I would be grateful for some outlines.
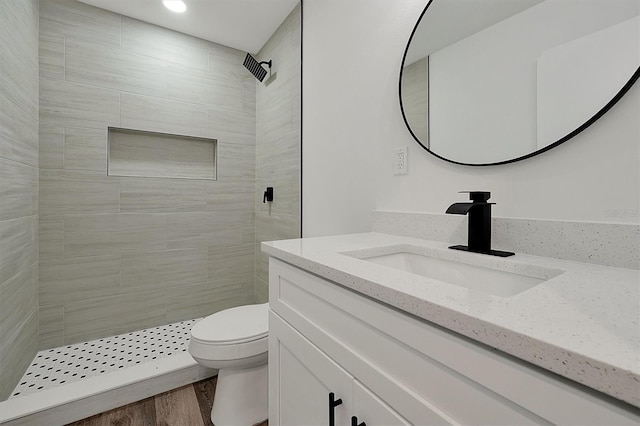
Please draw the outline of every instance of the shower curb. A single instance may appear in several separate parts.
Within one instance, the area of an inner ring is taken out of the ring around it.
[[[65,424],[76,421],[171,390],[192,383],[217,375],[217,370],[207,368],[200,365],[186,352],[154,361],[111,372],[20,397],[0,402],[0,425],[16,425]]]

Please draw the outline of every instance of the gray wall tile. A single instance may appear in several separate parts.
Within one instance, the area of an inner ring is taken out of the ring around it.
[[[254,274],[254,267],[255,245],[252,243],[234,246],[216,247],[210,247],[208,250],[208,274],[210,280],[227,277],[228,278],[250,276]]]
[[[208,59],[209,63],[208,70],[215,75],[224,75],[231,72],[234,72],[243,67],[242,64],[247,53],[233,48],[218,44],[213,43],[208,46]],[[239,73],[236,77],[239,81],[246,77],[251,79],[253,89],[255,92],[255,80],[251,74]],[[252,100],[255,104],[255,96],[253,96]]]
[[[0,13],[2,17],[2,25],[0,25],[0,55],[3,59],[0,63],[0,92],[19,109],[30,116],[38,115],[38,15],[37,4],[32,0],[22,2],[13,2],[3,1],[0,5]]]
[[[121,296],[106,296],[104,297],[98,297],[87,300],[65,304],[63,322],[65,344],[70,344],[118,334],[122,329],[122,320],[120,316],[122,312],[120,305],[121,300]]]
[[[299,238],[299,216],[283,215],[271,215],[267,212],[262,212],[258,211],[256,214],[256,237],[257,241],[268,241],[293,238]]]
[[[54,35],[48,36],[45,34],[41,34],[39,38],[39,70],[40,76],[59,80],[63,80],[65,77],[65,37],[62,35]]]
[[[251,243],[255,243],[256,235],[256,216],[255,211],[246,211],[238,213],[241,218],[242,224],[242,243],[245,244]]]
[[[209,186],[208,182],[197,180],[178,179],[122,178],[120,185],[120,211],[124,213],[137,212],[157,213],[164,212],[201,212],[206,211],[207,207],[206,193]]]
[[[54,36],[64,36],[68,39],[90,42],[97,47],[110,46],[116,47],[120,45],[120,16],[116,14],[72,0],[48,0],[40,2],[40,34],[49,37]]]
[[[239,280],[235,278],[231,280],[222,280],[214,282],[210,282],[187,286],[173,287],[167,289],[167,322],[174,322],[196,317],[204,317],[224,309],[240,305],[242,302],[242,286],[238,284]],[[252,280],[251,275],[245,279]]]
[[[244,179],[255,180],[256,176],[256,148],[253,146],[242,146],[242,176]]]
[[[2,182],[0,189],[0,220],[6,220],[33,215],[37,214],[37,207],[38,169],[30,166],[0,157],[0,182]]]
[[[206,70],[208,69],[208,50],[212,43],[159,27],[128,17],[122,17],[122,49],[139,53],[192,68]]]
[[[38,349],[38,309],[24,313],[25,320],[14,328],[10,334],[3,336],[2,345],[0,345],[0,383],[3,391],[2,398],[8,397],[31,363]]]
[[[39,260],[60,259],[64,257],[64,221],[62,215],[46,216],[41,215],[39,218],[39,228],[38,232],[39,242]]]
[[[208,131],[207,124],[207,111],[205,106],[153,97],[122,93],[121,97],[122,119],[122,127],[130,129],[141,130],[198,137],[216,137],[216,135]]]
[[[300,23],[300,9],[298,5],[257,55],[260,60],[272,59],[274,63],[275,78],[263,85],[257,85],[256,102],[256,143],[255,164],[256,187],[259,194],[267,185],[274,187],[274,203],[264,204],[256,199],[255,235],[256,239],[255,278],[254,288],[256,301],[265,301],[268,293],[268,258],[259,250],[259,243],[265,241],[300,237],[300,150],[301,142],[300,119],[300,68],[301,64],[300,51],[301,42]]]
[[[220,177],[215,185],[210,186],[205,197],[207,203],[206,208],[207,211],[253,211],[256,197],[256,192],[255,181],[252,179],[227,179]]]
[[[243,218],[236,212],[205,212],[203,213],[171,213],[167,214],[167,248],[172,249],[194,248],[216,246],[227,246],[243,243]]]
[[[243,177],[242,154],[242,147],[243,146],[218,142],[218,165],[217,169],[218,179],[222,181],[235,180]]]
[[[147,289],[140,291],[128,291],[121,295],[118,302],[120,325],[120,333],[125,332],[131,329],[136,330],[167,324],[166,315],[166,298],[164,289],[152,290]]]
[[[9,160],[34,167],[38,166],[38,149],[37,114],[32,115],[20,109],[0,92],[0,157]]]
[[[38,254],[38,216],[29,216],[10,220],[6,220],[0,221],[0,282],[4,282],[36,262]]]
[[[256,207],[257,212],[267,212],[273,215],[283,215],[296,216],[300,214],[300,186],[298,180],[281,174],[276,174],[275,176],[269,177],[263,177],[255,183],[258,189],[268,186],[274,187],[274,200],[277,195],[277,201],[270,205],[258,203]]]
[[[266,282],[260,278],[256,279],[254,293],[255,291],[255,303],[265,303],[269,301],[268,292],[268,282]]]
[[[120,255],[115,256],[80,257],[68,259],[61,259],[40,261],[39,270],[40,281],[39,290],[39,297],[41,305],[57,305],[102,296],[114,295],[119,293],[120,285]]]
[[[65,305],[63,321],[65,345],[122,333],[132,330],[137,330],[167,323],[166,314],[166,299],[164,290],[147,290],[141,291],[126,291],[119,295],[113,296],[98,297],[77,302],[70,302]]]
[[[278,193],[278,202],[268,206],[257,204],[257,211],[264,211],[269,209],[271,214],[280,215],[300,215],[300,136],[299,131],[293,131],[284,134],[278,139],[270,143],[258,146],[257,159],[256,179],[258,187],[265,186],[274,186]]]
[[[280,176],[290,179],[293,183],[297,183],[299,180],[300,160],[299,162],[300,150],[300,132],[298,128],[297,130],[282,132],[277,139],[270,141],[260,140],[265,143],[259,145],[256,150],[257,173],[259,178],[270,178]]]
[[[257,278],[256,282],[256,286],[261,283],[268,285],[268,278],[269,258],[266,254],[261,251],[260,244],[256,244],[255,250],[256,256],[256,260],[255,271]],[[267,277],[266,279],[263,277]]]
[[[0,284],[0,335],[4,334],[8,335],[11,331],[15,329],[15,325],[23,323],[25,320],[24,312],[26,307],[31,312],[35,311],[38,301],[38,265],[34,263],[11,278]],[[5,344],[1,341],[0,346]]]
[[[8,397],[36,353],[38,342],[38,299],[37,292],[38,270],[38,188],[38,92],[38,1],[34,0],[0,1],[0,91],[0,401]]]
[[[8,153],[12,151],[13,138],[15,137],[15,127],[14,120],[15,122],[16,109],[14,105],[5,95],[0,92],[0,154],[2,157],[9,158],[6,153]]]
[[[118,178],[108,177],[100,172],[56,170],[40,170],[40,205],[43,215],[79,214],[98,213],[115,213],[119,211],[119,197],[120,187]]]
[[[177,287],[206,282],[208,270],[207,264],[208,260],[206,247],[197,249],[171,250],[155,252],[131,254],[123,257],[122,261],[121,284],[123,288],[134,289],[138,288],[161,289],[173,286]]]
[[[209,108],[208,113],[208,125],[211,134],[216,135],[219,141],[232,144],[242,144],[255,146],[256,142],[256,128],[255,130],[256,118],[255,111],[250,109],[237,110],[229,109],[224,106],[217,106],[214,108]]]
[[[65,257],[72,257],[125,254],[140,252],[162,250],[167,248],[167,217],[163,214],[96,214],[92,215],[68,215],[64,217],[64,249]]]
[[[39,146],[38,119],[38,114],[31,115],[19,111],[16,120],[16,136],[15,140],[20,142],[15,143],[13,148],[13,159],[18,162],[24,163],[33,167],[38,167],[38,150]]]
[[[214,105],[238,111],[244,111],[245,94],[250,92],[255,98],[255,87],[246,87],[238,76],[247,71],[242,67],[243,59],[241,59],[226,70],[203,70],[195,69],[186,64],[167,63],[167,97],[173,100],[200,104],[208,106]],[[224,128],[230,127],[227,123]]]
[[[48,305],[42,306],[39,307],[39,349],[46,349],[54,347],[59,347],[64,345],[63,329],[64,307],[63,305]]]
[[[120,126],[120,95],[115,91],[64,81],[51,80],[46,78],[40,78],[40,121],[45,124],[63,125],[103,129],[109,126]]]
[[[163,97],[167,97],[167,77],[165,61],[121,49],[106,46],[96,49],[94,43],[67,41],[65,55],[65,80],[114,90]]]
[[[70,127],[65,127],[64,138],[64,166],[65,170],[89,170],[102,172],[106,172],[107,166],[107,132],[105,128],[97,129]]]
[[[64,169],[64,127],[53,125],[40,124],[39,129],[39,167],[42,169]]]

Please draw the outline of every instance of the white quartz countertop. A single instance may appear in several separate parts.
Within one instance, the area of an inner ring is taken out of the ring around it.
[[[520,254],[506,258],[450,250],[445,243],[377,233],[347,235],[274,241],[262,243],[262,250],[270,255],[377,300],[466,336],[640,408],[640,271],[602,266]],[[390,246],[408,245],[415,249],[446,255],[449,259],[504,270],[555,270],[557,275],[532,288],[509,297],[499,297],[358,259],[358,253],[387,253]]]

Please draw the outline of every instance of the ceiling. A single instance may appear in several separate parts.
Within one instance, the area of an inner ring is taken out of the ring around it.
[[[300,0],[183,0],[187,6],[186,12],[180,14],[172,12],[164,7],[161,0],[79,0],[84,3],[154,24],[187,34],[254,54],[258,52]]]

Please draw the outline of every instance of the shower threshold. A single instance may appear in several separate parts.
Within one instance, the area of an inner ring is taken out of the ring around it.
[[[191,383],[216,375],[216,370],[205,368],[196,363],[187,351],[190,329],[197,319],[147,329],[106,338],[40,351],[8,400],[0,403],[0,424],[14,425],[25,424],[63,424],[75,421]]]

